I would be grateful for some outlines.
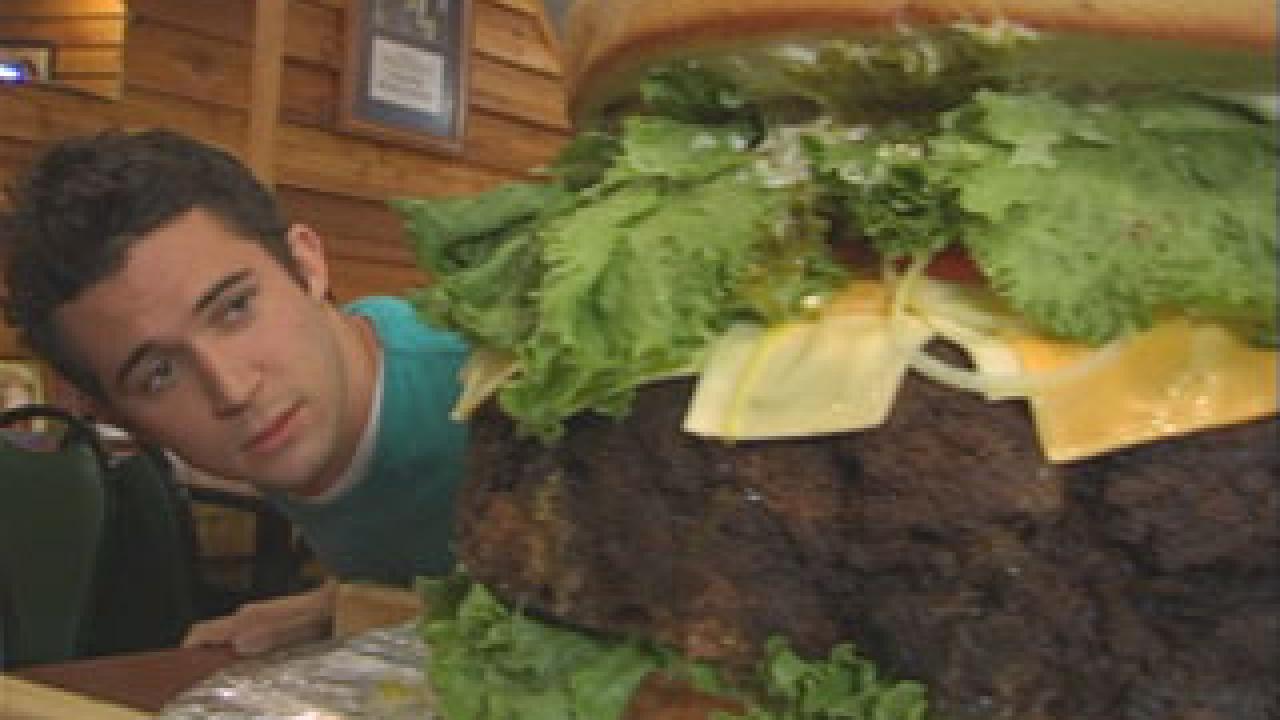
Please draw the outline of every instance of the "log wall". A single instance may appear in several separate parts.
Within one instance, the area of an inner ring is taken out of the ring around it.
[[[125,34],[126,14],[125,0],[1,0],[0,5],[0,40],[48,42],[55,46],[51,70],[54,82],[67,87],[111,97],[119,93],[122,70],[122,40]]]

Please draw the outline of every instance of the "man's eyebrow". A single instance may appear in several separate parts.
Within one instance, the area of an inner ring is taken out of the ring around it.
[[[200,314],[231,288],[252,276],[252,271],[248,269],[243,269],[226,276],[221,279],[200,296],[193,309],[193,314]],[[128,356],[120,367],[116,374],[116,382],[122,385],[133,370],[156,345],[149,341],[138,345]]]
[[[253,274],[251,270],[246,268],[230,274],[224,277],[198,298],[193,311],[194,315],[204,311],[218,299],[221,295]]]

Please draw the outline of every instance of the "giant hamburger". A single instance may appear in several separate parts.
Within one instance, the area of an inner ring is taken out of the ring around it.
[[[425,317],[466,334],[475,346],[458,415],[472,420],[471,470],[459,507],[460,557],[487,596],[553,630],[653,643],[722,671],[722,684],[697,684],[698,671],[667,673],[708,693],[750,678],[761,658],[803,666],[851,645],[884,674],[922,682],[934,717],[1034,720],[1259,720],[1280,716],[1280,489],[1276,410],[1276,163],[1275,6],[1259,0],[1113,0],[872,2],[868,0],[583,0],[571,10],[566,44],[570,106],[580,133],[540,185],[510,185],[480,197],[399,202],[433,282],[417,299]],[[894,685],[861,709],[782,699],[773,690],[736,696],[729,708],[759,717],[918,717],[920,704],[896,701]],[[632,672],[632,684],[660,699],[630,699],[630,717],[656,717],[697,697]],[[493,616],[458,601],[465,617]]]

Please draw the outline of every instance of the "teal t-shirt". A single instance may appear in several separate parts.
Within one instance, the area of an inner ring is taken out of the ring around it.
[[[454,560],[452,549],[454,496],[463,475],[466,427],[449,419],[449,413],[461,391],[458,375],[468,348],[457,335],[425,326],[405,300],[389,297],[368,297],[348,305],[346,311],[369,318],[382,347],[383,385],[379,422],[373,452],[366,474],[340,495],[325,502],[307,503],[274,493],[269,499],[295,523],[320,561],[341,579],[407,585],[418,575],[440,575],[452,570]]]

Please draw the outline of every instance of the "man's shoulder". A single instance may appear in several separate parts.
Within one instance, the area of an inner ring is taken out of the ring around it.
[[[434,351],[450,353],[466,353],[467,347],[462,338],[455,333],[443,330],[426,324],[406,299],[390,296],[368,296],[349,303],[344,308],[347,312],[367,318],[372,324],[380,342],[386,350],[421,351]]]
[[[409,319],[416,319],[416,312],[407,299],[395,296],[379,295],[361,297],[349,302],[342,307],[346,312],[372,318]]]

